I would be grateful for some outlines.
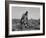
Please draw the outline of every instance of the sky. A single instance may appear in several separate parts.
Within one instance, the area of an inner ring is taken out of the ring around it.
[[[32,7],[12,7],[12,19],[21,19],[22,15],[27,11],[28,11],[28,19],[32,19],[30,18],[35,19],[39,19],[40,17],[40,8]]]

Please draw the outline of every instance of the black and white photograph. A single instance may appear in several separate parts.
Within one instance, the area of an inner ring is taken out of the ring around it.
[[[22,31],[35,30],[40,30],[40,8],[30,7],[12,7],[12,31]]]
[[[44,24],[43,22],[45,22],[43,21],[44,19],[43,17],[44,17],[43,12],[45,11],[43,10],[44,8],[43,7],[45,7],[43,6],[44,3],[42,4],[42,3],[33,3],[31,2],[31,4],[29,2],[25,2],[25,3],[13,3],[13,4],[12,3],[9,3],[9,5],[8,5],[9,8],[8,8],[9,17],[8,17],[8,29],[9,31],[8,31],[8,35],[24,35],[25,34],[26,35],[26,34],[29,35],[30,34],[32,35],[34,34],[35,35],[36,34],[36,35],[40,35],[41,34],[42,36],[43,32],[44,32],[44,26],[43,26]],[[27,3],[27,4],[26,3]]]

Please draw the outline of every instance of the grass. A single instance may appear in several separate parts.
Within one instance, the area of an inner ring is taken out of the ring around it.
[[[20,23],[20,19],[13,19],[12,22],[12,31],[21,31],[32,30],[40,30],[40,20],[38,19],[39,20],[32,19],[28,20],[28,26],[25,27],[25,25],[21,25]]]

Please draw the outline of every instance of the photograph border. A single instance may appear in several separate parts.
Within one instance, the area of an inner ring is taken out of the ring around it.
[[[29,36],[34,36],[45,35],[45,3],[39,2],[30,2],[18,1],[5,1],[5,37],[18,37]],[[9,23],[9,4],[15,4],[16,3],[24,4],[28,4],[39,5],[43,5],[43,33],[32,34],[28,34],[16,35],[9,35],[9,25],[8,27]]]

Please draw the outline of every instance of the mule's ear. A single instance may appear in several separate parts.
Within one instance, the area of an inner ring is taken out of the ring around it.
[[[29,14],[28,13],[28,11],[26,11],[25,15]]]
[[[28,11],[25,12],[28,13]]]

